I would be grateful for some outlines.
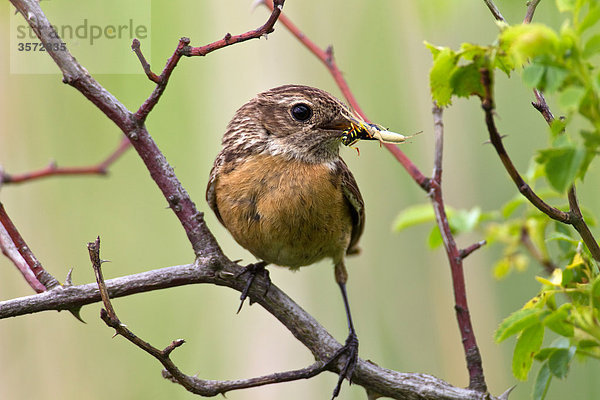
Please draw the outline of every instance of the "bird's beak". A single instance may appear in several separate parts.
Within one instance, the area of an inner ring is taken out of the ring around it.
[[[387,130],[380,125],[368,123],[358,116],[354,115],[345,116],[349,122],[349,126],[344,129],[341,139],[342,143],[347,146],[351,146],[360,140],[377,140],[384,143],[401,143],[406,141],[407,137],[403,135],[393,132]]]

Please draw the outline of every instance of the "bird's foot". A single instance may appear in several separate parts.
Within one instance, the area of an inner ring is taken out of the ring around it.
[[[267,283],[264,295],[266,295],[271,285],[271,281],[269,275],[269,271],[265,267],[269,263],[262,261],[244,266],[242,270],[234,277],[238,278],[244,275],[249,275],[246,280],[246,284],[241,294],[240,298],[241,302],[237,312],[238,314],[241,310],[245,300],[248,296],[249,290],[257,275],[262,275]]]
[[[332,400],[338,396],[344,379],[348,379],[349,382],[352,383],[352,378],[358,359],[358,337],[354,332],[350,332],[349,336],[347,337],[345,345],[336,352],[324,365],[327,366],[345,354],[346,358],[344,365],[340,370],[339,377],[337,384],[333,391]]]

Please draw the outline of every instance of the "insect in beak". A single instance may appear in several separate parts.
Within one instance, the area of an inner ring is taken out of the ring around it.
[[[351,122],[350,127],[345,130],[344,131],[341,137],[342,145],[351,146],[360,140],[377,140],[381,143],[401,143],[406,141],[409,137],[393,132],[387,130],[380,125],[368,123],[361,119],[356,117],[349,117]]]

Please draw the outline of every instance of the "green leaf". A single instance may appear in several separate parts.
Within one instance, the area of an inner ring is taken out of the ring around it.
[[[586,92],[584,88],[576,86],[570,86],[561,92],[558,98],[558,105],[566,111],[570,111],[572,112],[577,110],[579,106],[582,99]]]
[[[507,276],[510,271],[511,264],[509,258],[505,257],[496,262],[493,269],[493,275],[495,279],[501,279]]]
[[[572,146],[547,149],[539,151],[536,161],[544,166],[547,178],[552,187],[557,191],[561,193],[565,192],[567,187],[572,184],[579,171],[585,156],[585,150]]]
[[[459,234],[457,233],[469,232],[473,230],[477,226],[480,221],[482,215],[480,207],[475,207],[470,210],[460,210],[449,217],[449,224],[453,233]]]
[[[534,356],[540,349],[543,341],[544,333],[544,326],[540,323],[538,323],[529,327],[522,332],[517,340],[513,355],[512,367],[513,375],[520,380],[525,381],[531,368]]]
[[[456,68],[453,73],[450,79],[450,84],[452,87],[454,94],[460,97],[468,97],[472,95],[476,95],[482,97],[485,95],[483,86],[481,82],[481,72],[480,74],[481,63],[476,63],[474,62],[467,65]]]
[[[548,65],[545,72],[543,85],[539,88],[548,92],[554,92],[558,90],[569,74],[568,70],[561,66]]]
[[[534,325],[539,324],[541,314],[543,310],[536,308],[528,308],[526,309],[521,309],[513,313],[502,321],[494,335],[494,340],[498,343],[515,334]]]
[[[430,87],[433,100],[437,102],[438,105],[442,107],[450,104],[453,91],[452,87],[450,83],[450,79],[458,61],[456,53],[449,48],[442,48],[434,54],[434,60],[433,65],[430,71]]]
[[[574,11],[576,3],[577,0],[556,0],[557,8],[558,8],[560,12]]]
[[[428,246],[432,249],[436,248],[443,244],[443,240],[438,226],[436,225],[435,225],[430,232],[430,233],[428,237]]]
[[[408,207],[402,210],[393,223],[394,230],[397,232],[410,227],[428,222],[434,221],[435,219],[433,208],[430,204],[420,204]],[[450,210],[446,209],[447,213],[451,214]]]
[[[587,59],[596,54],[600,52],[600,34],[595,34],[597,35],[592,36],[585,44],[582,55],[585,59]]]
[[[600,105],[598,99],[597,94],[590,86],[587,90],[580,103],[579,113],[586,118],[593,124],[597,124],[600,117],[599,113]]]
[[[579,25],[578,30],[580,34],[597,23],[600,18],[600,7],[596,4],[592,6],[590,2],[590,9]]]
[[[558,118],[553,120],[550,126],[550,129],[553,137],[555,137],[559,134],[563,132],[566,126],[566,121],[567,120]]]
[[[526,200],[524,196],[519,195],[519,196],[514,198],[505,204],[502,209],[502,217],[506,219],[510,217],[518,207],[526,202]]]
[[[505,29],[500,35],[500,46],[508,55],[514,59],[516,64],[525,64],[528,60],[533,59],[538,56],[553,54],[559,45],[559,39],[557,34],[552,29],[545,25],[535,24],[526,24],[511,26]]]
[[[522,77],[524,84],[544,90],[549,92],[553,92],[559,89],[569,74],[569,72],[565,67],[546,55],[542,55],[534,58],[531,63],[524,68]]]
[[[540,87],[542,83],[544,75],[546,71],[546,67],[544,65],[533,63],[526,66],[523,71],[522,76],[523,83],[528,86],[534,88]]]
[[[543,324],[553,331],[557,333],[562,336],[568,337],[572,337],[574,334],[574,328],[572,324],[568,322],[569,312],[573,306],[571,303],[566,303],[543,319]]]
[[[575,353],[575,347],[567,349],[558,349],[549,357],[548,361],[548,365],[551,373],[555,376],[561,379],[567,376],[569,368],[571,359]]]
[[[533,390],[533,400],[544,400],[548,391],[550,383],[551,383],[552,377],[548,363],[543,363],[540,369],[536,378]]]
[[[538,361],[542,362],[548,359],[557,349],[554,347],[549,347],[547,348],[542,348],[534,357],[536,361]]]
[[[600,275],[595,278],[595,279],[592,286],[591,293],[592,296],[596,297],[600,296]]]

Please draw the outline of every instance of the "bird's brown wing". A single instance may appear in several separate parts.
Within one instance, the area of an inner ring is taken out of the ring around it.
[[[207,202],[217,217],[220,222],[224,225],[223,221],[217,206],[216,195],[215,190],[215,186],[217,178],[217,174],[216,171],[217,167],[216,162],[211,170],[209,179],[206,191],[206,198]]]
[[[355,179],[344,161],[340,158],[339,166],[341,170],[341,182],[343,194],[350,206],[353,224],[350,243],[347,250],[347,254],[357,254],[360,250],[357,245],[364,228],[365,215],[364,206],[364,202]]]

